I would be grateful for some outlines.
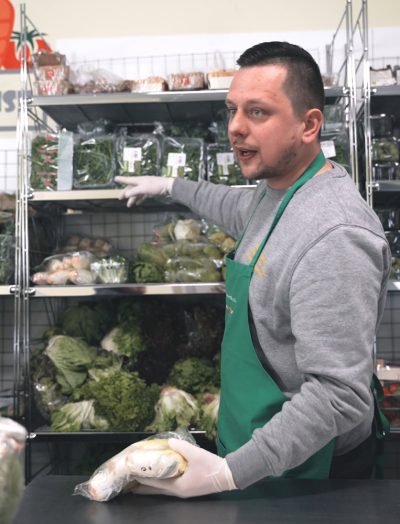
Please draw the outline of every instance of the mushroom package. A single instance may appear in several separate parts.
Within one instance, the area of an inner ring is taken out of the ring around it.
[[[139,484],[141,477],[149,477],[161,479],[176,477],[185,472],[187,462],[181,455],[170,448],[168,442],[168,438],[176,438],[187,441],[195,445],[195,441],[187,429],[182,427],[173,432],[160,433],[131,445],[100,466],[93,474],[88,481],[75,486],[74,495],[81,495],[91,500],[105,502],[121,494],[125,494]]]

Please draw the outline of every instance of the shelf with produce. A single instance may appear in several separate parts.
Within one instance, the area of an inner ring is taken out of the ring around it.
[[[174,284],[118,284],[108,285],[106,284],[92,285],[39,286],[32,288],[31,297],[43,298],[72,297],[109,296],[123,296],[156,295],[190,295],[213,294],[221,294],[225,293],[225,282],[217,283],[196,283]]]
[[[28,107],[39,107],[59,125],[73,131],[79,123],[86,122],[92,122],[103,118],[109,120],[115,124],[147,124],[154,121],[159,121],[165,123],[178,123],[189,120],[198,122],[209,123],[215,118],[219,110],[225,107],[225,100],[228,90],[205,90],[201,91],[175,91],[141,94],[133,93],[95,94],[80,95],[48,96],[34,97]],[[328,103],[334,103],[337,99],[347,95],[347,87],[327,87],[324,92]]]
[[[38,430],[27,435],[29,440],[39,442],[67,442],[108,443],[133,443],[144,439],[154,434],[154,432],[103,432],[93,431],[71,432],[53,432],[49,430]],[[197,441],[202,442],[206,440],[205,431],[189,431]]]
[[[400,118],[400,85],[393,85],[391,86],[382,86],[376,87],[371,89],[371,114],[392,114],[397,122]]]

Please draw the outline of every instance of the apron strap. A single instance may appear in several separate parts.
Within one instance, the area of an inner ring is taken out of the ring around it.
[[[372,391],[374,399],[374,416],[376,432],[376,438],[381,439],[386,435],[390,434],[390,424],[386,418],[383,414],[380,408],[379,402],[383,400],[384,396],[382,385],[374,373],[370,387]]]

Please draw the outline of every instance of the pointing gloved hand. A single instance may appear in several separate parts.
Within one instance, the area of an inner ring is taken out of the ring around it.
[[[174,439],[169,439],[169,444],[170,448],[179,453],[186,459],[188,463],[185,472],[179,477],[164,480],[147,478],[143,478],[137,479],[141,484],[132,490],[133,494],[148,495],[161,495],[174,496],[182,498],[201,496],[214,493],[238,489],[233,478],[231,471],[225,459],[220,458],[216,455],[182,440]]]
[[[130,177],[118,176],[115,179],[116,182],[122,184],[127,184],[127,187],[123,189],[118,198],[121,200],[128,198],[127,207],[131,207],[136,204],[138,205],[144,202],[147,197],[171,195],[172,186],[175,179],[155,176]]]

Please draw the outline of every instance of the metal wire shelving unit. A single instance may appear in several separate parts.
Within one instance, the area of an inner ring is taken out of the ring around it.
[[[43,192],[32,190],[29,184],[29,150],[28,119],[32,119],[36,125],[41,125],[48,129],[48,124],[40,119],[37,110],[41,110],[59,126],[73,132],[78,124],[104,118],[112,120],[116,124],[145,124],[156,120],[168,123],[178,123],[184,121],[210,122],[224,106],[227,90],[213,91],[171,92],[147,94],[121,93],[89,95],[73,95],[46,97],[29,97],[29,79],[27,57],[27,29],[29,25],[40,33],[27,15],[26,8],[22,4],[20,17],[22,40],[21,67],[21,91],[18,126],[18,183],[16,245],[16,281],[13,290],[15,297],[14,375],[15,393],[22,387],[25,395],[25,412],[23,420],[29,431],[26,468],[27,478],[31,479],[30,451],[32,442],[79,442],[92,441],[115,442],[130,442],[144,437],[142,433],[115,434],[94,432],[73,434],[57,434],[47,431],[35,431],[31,422],[30,373],[30,325],[31,303],[37,304],[38,299],[53,300],[89,297],[155,295],[164,296],[215,295],[222,296],[225,292],[225,283],[207,284],[164,284],[142,285],[132,284],[112,285],[33,287],[30,282],[28,220],[30,204],[53,202],[82,213],[107,211],[119,213],[127,209],[117,201],[118,190],[102,190]],[[353,40],[352,2],[348,0],[343,16],[330,44],[327,48],[328,73],[333,71],[335,38],[344,23],[346,30],[346,58],[338,70],[341,80],[340,85],[325,88],[326,103],[343,103],[350,146],[349,152],[351,172],[354,182],[359,185],[357,152],[356,109],[357,102]],[[176,209],[167,203],[148,200],[143,208],[142,213]],[[197,432],[196,437],[201,439],[204,433]],[[56,317],[57,305],[53,310],[52,317]],[[248,190],[246,186],[237,190]],[[9,293],[9,288],[3,291]]]

